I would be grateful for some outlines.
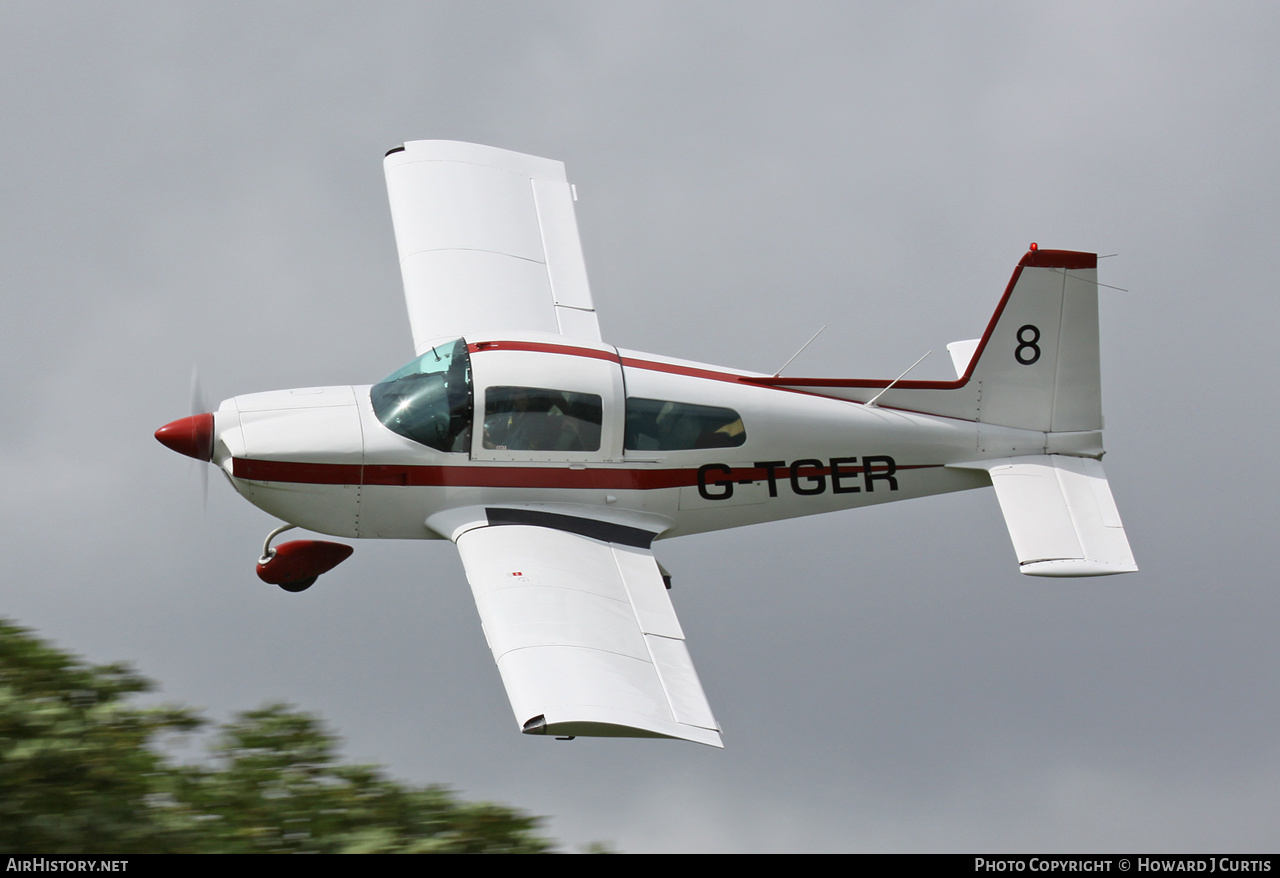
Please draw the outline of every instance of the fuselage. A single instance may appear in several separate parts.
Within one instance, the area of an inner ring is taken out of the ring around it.
[[[440,514],[460,507],[551,504],[648,514],[669,537],[990,485],[986,474],[947,464],[997,457],[1044,441],[1044,433],[984,426],[980,438],[976,423],[859,403],[759,382],[764,376],[615,349],[607,345],[531,337],[444,340],[380,385],[306,388],[245,395],[225,401],[215,414],[213,458],[241,495],[273,516],[320,533],[357,538],[448,538]]]

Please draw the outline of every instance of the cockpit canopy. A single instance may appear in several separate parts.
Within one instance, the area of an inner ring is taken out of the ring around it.
[[[465,341],[460,338],[437,346],[371,388],[370,395],[375,414],[387,428],[411,440],[445,452],[468,452],[470,445],[471,425],[473,418],[473,396],[470,360]]]

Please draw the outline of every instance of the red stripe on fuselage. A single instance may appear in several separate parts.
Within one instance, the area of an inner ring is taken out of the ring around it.
[[[268,461],[238,458],[233,458],[232,475],[236,478],[254,481],[271,481],[312,484],[341,485],[361,484],[363,466],[359,464],[338,464]]]
[[[474,354],[496,351],[514,351],[537,352],[600,359],[621,364],[628,367],[730,382],[757,380],[751,376],[745,376],[714,370],[641,359],[622,357],[615,351],[606,351],[590,348],[548,343],[498,340],[473,343],[468,343],[468,352]]]
[[[501,340],[469,343],[467,347],[469,353],[473,354],[492,351],[516,351],[539,352],[568,355],[600,359],[612,362],[619,362],[620,358],[616,351],[609,351],[573,346],[534,342],[504,341]]]
[[[662,372],[706,379],[735,383],[757,381],[757,377],[741,375],[719,371],[663,362],[623,357],[621,361],[623,366],[651,371]]]
[[[324,464],[233,458],[232,474],[235,478],[254,481],[330,485],[428,486],[628,490],[651,490],[698,485],[698,468],[648,469],[600,468],[571,469],[563,465],[542,467],[475,464],[453,466]],[[769,477],[766,468],[739,466],[732,469],[732,480],[764,481]],[[830,476],[830,467],[804,466],[797,477]],[[842,477],[863,474],[861,465],[841,466]],[[896,465],[896,472],[942,466],[938,464]],[[790,478],[791,467],[780,466],[773,469],[775,479]],[[872,465],[871,473],[888,472],[888,466]]]

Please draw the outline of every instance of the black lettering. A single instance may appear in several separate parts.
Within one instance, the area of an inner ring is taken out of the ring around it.
[[[799,495],[816,495],[826,492],[826,479],[823,467],[822,461],[815,459],[804,459],[793,462],[790,469],[790,479],[793,492]],[[815,474],[803,477],[814,483],[808,487],[802,487],[800,469],[806,467],[815,469]]]
[[[734,488],[733,482],[727,478],[716,480],[710,483],[724,488],[719,494],[709,493],[707,475],[713,470],[722,472],[726,477],[731,476],[732,471],[729,466],[719,463],[711,463],[699,467],[697,474],[697,483],[698,491],[701,497],[708,500],[724,500],[732,497]]]
[[[785,461],[769,461],[767,462],[755,462],[754,467],[765,469],[765,476],[768,482],[769,497],[778,497],[777,488],[777,479],[776,472],[777,468],[785,466]]]
[[[843,471],[839,468],[841,464],[856,464],[857,457],[830,458],[832,488],[833,494],[861,492],[861,488],[857,485],[845,486],[841,484],[841,478],[857,478],[857,472]]]
[[[1019,343],[1015,350],[1015,358],[1021,365],[1031,365],[1038,361],[1042,352],[1037,344],[1040,339],[1041,333],[1037,326],[1029,324],[1021,326],[1015,335]],[[1029,337],[1023,338],[1029,332]]]
[[[898,484],[894,474],[896,473],[896,463],[891,456],[884,455],[882,456],[863,456],[863,465],[864,485],[867,492],[872,492],[874,488],[874,481],[878,479],[889,481],[889,490],[894,491],[898,490]],[[874,472],[872,468],[879,465],[884,465],[884,472]]]

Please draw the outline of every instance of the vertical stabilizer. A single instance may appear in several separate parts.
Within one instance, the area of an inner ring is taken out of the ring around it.
[[[979,391],[978,420],[986,423],[1051,432],[1075,432],[1101,430],[1101,414],[1096,254],[1069,251],[1031,250],[1023,258],[965,376]]]
[[[777,377],[751,379],[758,383],[811,392],[866,403],[875,398],[877,405],[992,425],[1055,433],[1087,433],[1101,430],[1097,263],[1097,254],[1073,251],[1031,249],[1022,257],[981,339],[948,345],[958,376],[955,381],[834,379]]]

